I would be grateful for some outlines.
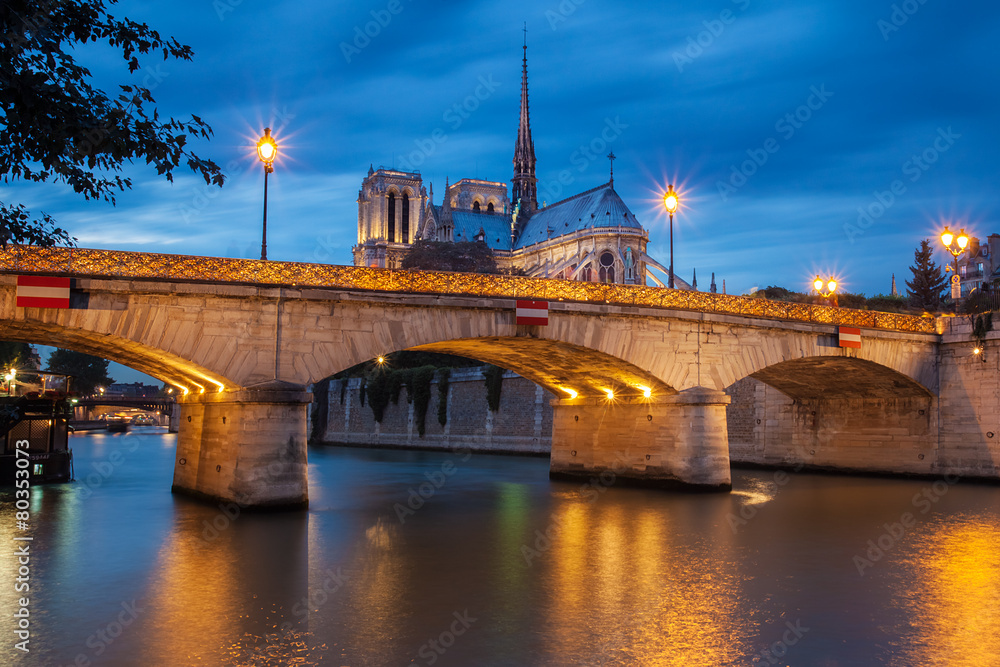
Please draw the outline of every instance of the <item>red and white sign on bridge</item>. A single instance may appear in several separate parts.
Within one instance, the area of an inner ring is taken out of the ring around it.
[[[861,332],[859,328],[839,327],[839,346],[842,348],[861,348]]]
[[[16,306],[26,308],[51,308],[68,309],[70,305],[70,293],[71,279],[67,277],[35,276],[23,276],[17,276],[16,299]]]
[[[548,326],[548,301],[516,300],[516,325]]]

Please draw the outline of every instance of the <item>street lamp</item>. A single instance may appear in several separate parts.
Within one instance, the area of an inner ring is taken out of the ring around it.
[[[673,217],[678,208],[679,204],[678,194],[675,192],[672,184],[670,184],[667,191],[664,195],[664,205],[669,215],[670,227],[670,261],[668,287],[673,289],[675,285],[674,276],[673,227]]]
[[[837,281],[833,277],[829,277],[825,282],[818,274],[813,282],[813,286],[815,290],[823,299],[832,300],[834,305],[838,305],[836,303],[835,293],[838,287]]]
[[[261,137],[257,143],[257,151],[260,161],[264,163],[265,171],[264,190],[263,213],[263,223],[261,256],[261,260],[266,260],[267,204],[267,196],[268,174],[273,172],[273,164],[276,158],[277,152],[277,145],[274,139],[270,136],[271,128],[265,128],[263,137]]]
[[[954,269],[954,274],[951,280],[951,297],[955,301],[957,306],[957,301],[961,296],[961,290],[959,273],[958,268],[958,257],[966,248],[969,242],[969,238],[962,228],[957,237],[946,226],[940,237],[942,242],[945,247],[953,256]],[[953,267],[948,267],[950,271]]]

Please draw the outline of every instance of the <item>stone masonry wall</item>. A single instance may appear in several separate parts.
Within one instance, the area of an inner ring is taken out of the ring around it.
[[[726,390],[733,400],[727,411],[731,460],[739,463],[878,472],[925,474],[954,474],[966,477],[1000,479],[1000,332],[989,332],[982,354],[975,355],[970,323],[963,317],[946,319],[939,355],[940,384],[938,397],[882,398],[856,398],[834,397],[822,400],[795,400],[763,382],[748,377],[735,383]]]
[[[554,396],[543,388],[513,373],[504,374],[499,411],[492,413],[487,406],[485,381],[480,368],[453,370],[449,381],[447,422],[443,428],[438,421],[438,383],[436,377],[431,386],[431,395],[425,425],[425,435],[420,438],[415,422],[412,404],[408,403],[405,388],[401,390],[398,404],[388,403],[381,425],[375,422],[371,408],[366,401],[362,407],[360,400],[361,378],[351,379],[341,397],[342,383],[338,379],[330,382],[327,429],[324,440],[328,443],[437,449],[471,448],[476,450],[510,453],[548,454],[551,448],[552,410],[550,403]]]

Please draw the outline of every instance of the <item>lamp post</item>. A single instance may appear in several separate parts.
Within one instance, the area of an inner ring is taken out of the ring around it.
[[[267,197],[268,175],[273,172],[273,164],[276,158],[277,152],[277,145],[274,139],[270,136],[271,128],[265,128],[263,137],[261,137],[257,143],[257,151],[260,161],[264,163],[265,170],[264,189],[263,212],[263,222],[261,256],[261,260],[267,260],[266,240],[267,224]]]
[[[951,279],[951,295],[957,310],[957,302],[961,297],[961,280],[959,276],[958,261],[958,257],[966,248],[969,242],[969,238],[962,228],[957,237],[946,226],[940,237],[942,242],[945,247],[953,256],[954,274]],[[950,271],[953,267],[948,267]]]
[[[822,299],[831,301],[833,306],[837,306],[836,297],[835,293],[838,287],[837,281],[831,276],[825,282],[818,274],[813,283],[813,287]]]
[[[664,205],[669,215],[670,245],[670,261],[668,286],[671,290],[675,287],[674,274],[674,255],[673,232],[673,217],[678,208],[679,202],[678,194],[675,192],[672,184],[670,184],[667,191],[664,195]]]

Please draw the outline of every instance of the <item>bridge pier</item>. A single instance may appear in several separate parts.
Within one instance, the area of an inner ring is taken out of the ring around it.
[[[177,403],[180,421],[172,491],[213,500],[232,502],[243,508],[270,509],[298,509],[308,506],[307,463],[307,408],[313,397],[304,387],[280,381],[271,381],[234,392],[218,394],[189,395]]]
[[[667,397],[649,399],[641,398],[605,399],[581,398],[553,401],[553,428],[550,476],[557,479],[598,479],[605,485],[617,483],[711,491],[731,491],[731,479],[726,416],[726,407],[731,400],[724,392],[702,387],[695,387]]]

